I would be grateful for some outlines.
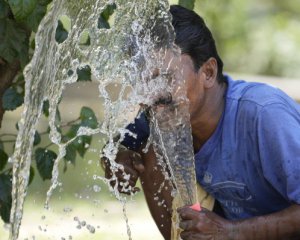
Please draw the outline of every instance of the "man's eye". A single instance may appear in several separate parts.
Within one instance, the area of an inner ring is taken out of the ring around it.
[[[154,105],[167,105],[172,103],[172,96],[169,92],[169,94],[166,95],[168,96],[161,97],[156,101],[155,101]]]

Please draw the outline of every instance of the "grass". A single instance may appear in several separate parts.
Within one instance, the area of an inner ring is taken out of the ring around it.
[[[52,239],[76,239],[81,240],[85,239],[94,240],[99,239],[103,240],[128,239],[126,226],[122,211],[122,204],[113,199],[101,201],[101,197],[99,195],[99,203],[95,203],[91,200],[81,199],[57,199],[52,202],[50,210],[43,209],[43,202],[32,197],[29,197],[26,202],[23,221],[20,233],[20,239],[37,239],[41,240]],[[127,211],[130,229],[132,233],[132,239],[141,239],[145,240],[149,239],[162,239],[148,212],[147,208],[144,201],[132,201],[127,203]],[[0,227],[0,233],[1,239],[7,239],[9,233]],[[90,233],[86,226],[89,224],[95,228],[95,234]],[[86,221],[86,225],[78,229],[78,221],[74,221],[78,218],[80,222]]]

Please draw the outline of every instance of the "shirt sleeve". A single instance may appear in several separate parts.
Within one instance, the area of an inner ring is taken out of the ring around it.
[[[133,135],[125,134],[124,140],[120,143],[129,149],[136,151],[140,148],[142,144],[146,142],[149,136],[150,132],[150,130],[149,123],[144,112],[138,114],[133,123],[130,124],[125,128],[135,135],[135,137],[131,136]]]
[[[259,150],[260,158],[264,176],[271,185],[285,198],[292,203],[300,204],[300,112],[298,107],[282,103],[275,103],[264,106],[259,115],[257,125]]]

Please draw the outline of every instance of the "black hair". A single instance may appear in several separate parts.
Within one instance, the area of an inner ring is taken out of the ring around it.
[[[218,68],[217,80],[220,83],[224,82],[223,69],[223,63],[217,52],[215,41],[210,31],[201,17],[194,12],[178,5],[170,5],[170,12],[172,16],[172,24],[174,28],[176,36],[175,39],[175,44],[181,48],[181,52],[189,55],[193,59],[195,69],[197,72],[204,62],[205,62],[211,57],[215,58],[217,62]]]

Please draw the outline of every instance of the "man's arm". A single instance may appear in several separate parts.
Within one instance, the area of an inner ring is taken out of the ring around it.
[[[167,240],[171,238],[171,225],[172,205],[171,188],[170,181],[166,180],[162,170],[157,161],[157,159],[152,146],[150,146],[147,153],[139,152],[141,154],[145,168],[143,173],[140,174],[140,178],[146,200],[151,214],[157,226],[165,239]]]
[[[179,226],[184,230],[181,234],[182,240],[203,239],[241,240],[285,240],[300,239],[300,205],[292,205],[292,206],[284,210],[272,214],[236,221],[229,221],[220,217],[214,213],[206,210],[199,212],[193,210],[187,207],[180,208],[178,211],[182,219]]]
[[[274,240],[279,239],[300,239],[300,205],[295,204],[288,208],[279,212],[272,214],[264,216],[257,217],[246,220],[237,221],[234,225],[233,229],[237,231],[237,234],[241,234],[242,238],[246,240],[251,239],[270,239]]]
[[[118,180],[118,184],[117,188],[120,193],[129,194],[140,190],[136,187],[136,183],[139,177],[140,179],[146,200],[151,214],[157,226],[165,239],[168,240],[171,238],[171,224],[172,204],[171,189],[170,182],[166,180],[160,165],[157,162],[156,156],[151,145],[147,153],[142,152],[143,146],[137,152],[124,148],[119,149],[119,151],[116,157],[116,162],[123,166],[123,170],[120,170],[115,173]],[[105,177],[109,180],[113,176],[108,159],[103,156],[101,163],[105,171]],[[115,188],[116,181],[111,181],[111,185]],[[130,176],[129,179],[125,176]]]

